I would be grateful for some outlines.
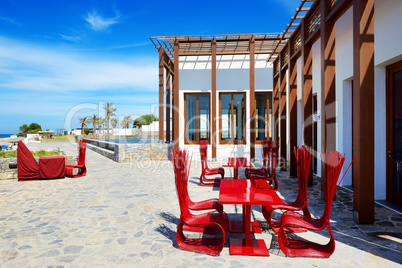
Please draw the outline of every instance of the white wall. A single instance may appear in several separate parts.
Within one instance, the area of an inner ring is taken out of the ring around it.
[[[352,90],[353,68],[353,28],[349,26],[353,25],[353,8],[351,8],[344,13],[342,17],[338,19],[335,25],[336,37],[335,59],[336,65],[336,74],[335,78],[336,94],[336,149],[340,152],[346,155],[345,165],[341,174],[345,172],[352,159]],[[342,185],[352,185],[352,170],[349,170],[342,183]]]
[[[318,39],[312,46],[312,74],[313,72],[312,79],[312,87],[313,95],[317,95],[317,113],[320,114],[321,100],[321,39]],[[317,124],[317,152],[315,152],[317,159],[317,171],[316,175],[321,177],[321,164],[320,160],[321,146],[321,120]]]
[[[229,156],[236,155],[250,157],[250,150],[249,146],[250,142],[249,120],[250,116],[249,111],[249,99],[250,101],[249,88],[250,84],[249,79],[249,55],[226,55],[224,56],[217,56],[217,100],[216,104],[217,117],[220,113],[219,108],[219,92],[232,91],[246,92],[246,100],[245,104],[246,110],[246,145],[217,145],[217,156],[218,160],[225,159]],[[180,57],[179,69],[180,69],[179,79],[180,113],[180,141],[179,146],[184,147],[193,152],[194,159],[199,159],[199,145],[184,145],[184,93],[195,92],[211,92],[211,57],[204,57]],[[272,64],[266,62],[268,55],[255,55],[255,91],[272,91]],[[256,145],[256,158],[260,159],[260,148]],[[211,145],[208,148],[208,157],[211,157]],[[219,143],[219,134],[216,132],[216,139]],[[219,122],[217,122],[217,128],[219,128]]]
[[[374,54],[375,76],[374,82],[375,90],[374,94],[375,102],[375,164],[374,168],[375,176],[375,199],[386,199],[386,146],[386,83],[386,66],[396,62],[402,59],[402,30],[401,32],[402,18],[401,14],[402,6],[402,1],[398,0],[375,0],[375,15],[374,26],[375,30],[374,43],[375,52]]]

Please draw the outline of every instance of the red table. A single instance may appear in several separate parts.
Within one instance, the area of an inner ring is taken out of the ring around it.
[[[40,178],[44,179],[49,178],[57,178],[64,177],[65,175],[65,157],[63,156],[48,156],[44,157],[40,157],[39,160],[39,168]]]
[[[266,205],[275,202],[280,202],[281,200],[274,189],[264,180],[246,180],[226,179],[221,181],[220,185],[219,202],[221,204],[239,204],[243,205],[243,222],[240,222],[245,234],[245,239],[230,239],[230,255],[237,255],[260,256],[269,256],[268,250],[263,239],[251,239],[251,232],[260,224],[251,222],[251,205]]]
[[[224,167],[234,167],[234,179],[238,179],[238,168],[241,167],[252,167],[254,166],[250,163],[247,163],[247,158],[245,157],[229,157],[228,159],[228,163],[225,165],[221,165]]]

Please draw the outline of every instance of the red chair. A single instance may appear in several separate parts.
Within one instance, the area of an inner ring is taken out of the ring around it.
[[[276,176],[276,169],[278,157],[278,151],[279,147],[277,141],[271,141],[271,144],[270,149],[268,153],[268,167],[266,172],[262,175],[255,174],[251,174],[249,178],[253,180],[254,179],[264,179],[268,181],[273,187],[274,190],[278,190],[279,185]]]
[[[295,211],[299,210],[303,210],[303,212],[306,217],[310,217],[310,213],[307,204],[307,191],[308,177],[310,169],[311,161],[311,151],[305,145],[300,147],[294,148],[294,152],[297,163],[298,171],[298,185],[299,189],[297,199],[293,202],[289,202],[283,201],[279,203],[275,203],[267,205],[262,207],[262,212],[264,217],[275,232],[278,233],[281,225],[281,221],[272,221],[272,215],[274,211],[278,209],[287,210],[291,210]],[[302,229],[294,230],[292,231],[305,231]]]
[[[335,242],[330,223],[330,215],[333,198],[336,191],[337,182],[345,160],[345,156],[336,151],[321,155],[323,170],[326,170],[325,197],[325,207],[324,212],[321,218],[317,219],[305,216],[292,211],[288,211],[283,214],[281,220],[282,223],[278,235],[278,241],[281,249],[287,257],[304,257],[327,258],[331,256],[335,249]],[[330,241],[324,245],[305,240],[292,239],[285,234],[292,233],[292,228],[301,228],[313,231],[322,231],[327,225],[330,235]]]
[[[40,172],[39,165],[36,161],[32,154],[22,141],[18,141],[17,156],[17,162],[18,176],[18,180],[39,180],[40,176]]]
[[[208,143],[206,140],[202,140],[199,142],[200,146],[200,152],[202,168],[202,172],[200,178],[200,184],[203,186],[219,186],[220,180],[219,178],[210,179],[206,178],[206,176],[215,175],[220,175],[222,180],[224,177],[224,170],[222,167],[214,168],[209,168],[207,164],[207,149]]]
[[[176,234],[176,241],[181,249],[189,251],[203,253],[214,256],[219,254],[224,247],[226,234],[229,226],[229,220],[227,215],[222,211],[216,211],[193,215],[190,211],[187,184],[190,167],[188,154],[186,150],[174,149],[172,155],[172,159],[175,176],[176,189],[180,207],[180,220]],[[189,238],[184,235],[183,230],[201,231],[207,229],[208,227],[217,228],[222,232],[221,237],[195,238]],[[206,208],[205,203],[201,202],[199,208]],[[210,207],[214,207],[214,202],[212,202]]]
[[[77,165],[67,165],[65,168],[65,172],[67,177],[71,177],[75,178],[78,177],[85,176],[87,171],[85,164],[86,146],[87,141],[85,140],[79,140],[78,143],[78,148],[79,154],[78,161]],[[75,176],[74,174],[74,170],[75,168],[79,169],[78,173]]]
[[[253,175],[261,176],[265,176],[269,175],[270,170],[269,163],[269,152],[271,149],[271,141],[267,140],[262,142],[262,148],[263,164],[262,168],[256,169],[258,168],[246,168],[245,171],[245,175],[247,179],[250,179],[250,176]]]

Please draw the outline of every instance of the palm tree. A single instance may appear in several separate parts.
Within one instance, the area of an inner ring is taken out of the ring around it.
[[[89,122],[89,117],[87,116],[85,117],[78,117],[79,122],[81,125],[82,135],[84,135],[84,129],[87,125]]]
[[[131,121],[132,123],[132,119],[131,116],[125,116],[121,123],[121,127],[125,129],[129,128],[129,125]]]
[[[93,115],[93,116],[89,118],[89,123],[92,123],[93,125],[93,133],[95,136],[96,130],[96,123],[97,125],[100,118],[98,115],[94,114]]]
[[[113,129],[116,128],[116,127],[118,123],[117,119],[116,118],[112,118],[111,120],[112,130],[112,135],[113,133]]]
[[[109,134],[109,122],[111,117],[115,115],[116,114],[112,113],[116,111],[116,108],[113,103],[111,103],[107,102],[103,107],[103,108],[105,111],[105,117],[107,124],[107,131]]]
[[[99,117],[98,122],[98,123],[100,130],[101,133],[101,129],[103,133],[104,127],[104,126],[106,122],[105,118]]]

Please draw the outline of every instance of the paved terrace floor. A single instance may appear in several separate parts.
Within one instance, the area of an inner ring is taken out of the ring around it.
[[[228,239],[222,253],[216,257],[179,250],[175,238],[176,227],[179,221],[179,207],[176,196],[172,167],[168,161],[161,161],[119,164],[88,149],[86,162],[89,171],[86,177],[36,181],[19,182],[15,180],[0,181],[0,266],[7,267],[175,267],[242,267],[246,266],[267,267],[400,267],[402,262],[402,216],[376,204],[375,225],[356,225],[352,219],[352,195],[347,191],[340,188],[337,199],[333,204],[331,217],[337,249],[329,259],[297,258],[288,258],[281,251],[277,242],[277,237],[267,225],[261,213],[261,206],[252,206],[252,217],[263,225],[263,233],[254,235],[258,238],[264,239],[269,248],[270,257],[229,256]],[[189,186],[190,197],[196,201],[218,196],[218,190],[199,186],[198,179],[200,172],[200,164],[193,161]],[[297,178],[287,178],[287,173],[279,172],[280,193],[287,200],[295,200],[297,193]],[[325,203],[319,199],[319,184],[308,189],[310,210],[316,216],[321,216]],[[69,143],[43,143],[30,145],[30,149],[39,148],[62,148],[69,154],[76,155],[76,146]],[[232,220],[241,218],[241,206],[225,205],[224,209]],[[318,233],[304,233],[304,237],[316,239],[325,243],[328,239],[328,230]],[[226,175],[232,175],[232,170],[226,169]],[[236,237],[229,233],[227,237]]]

